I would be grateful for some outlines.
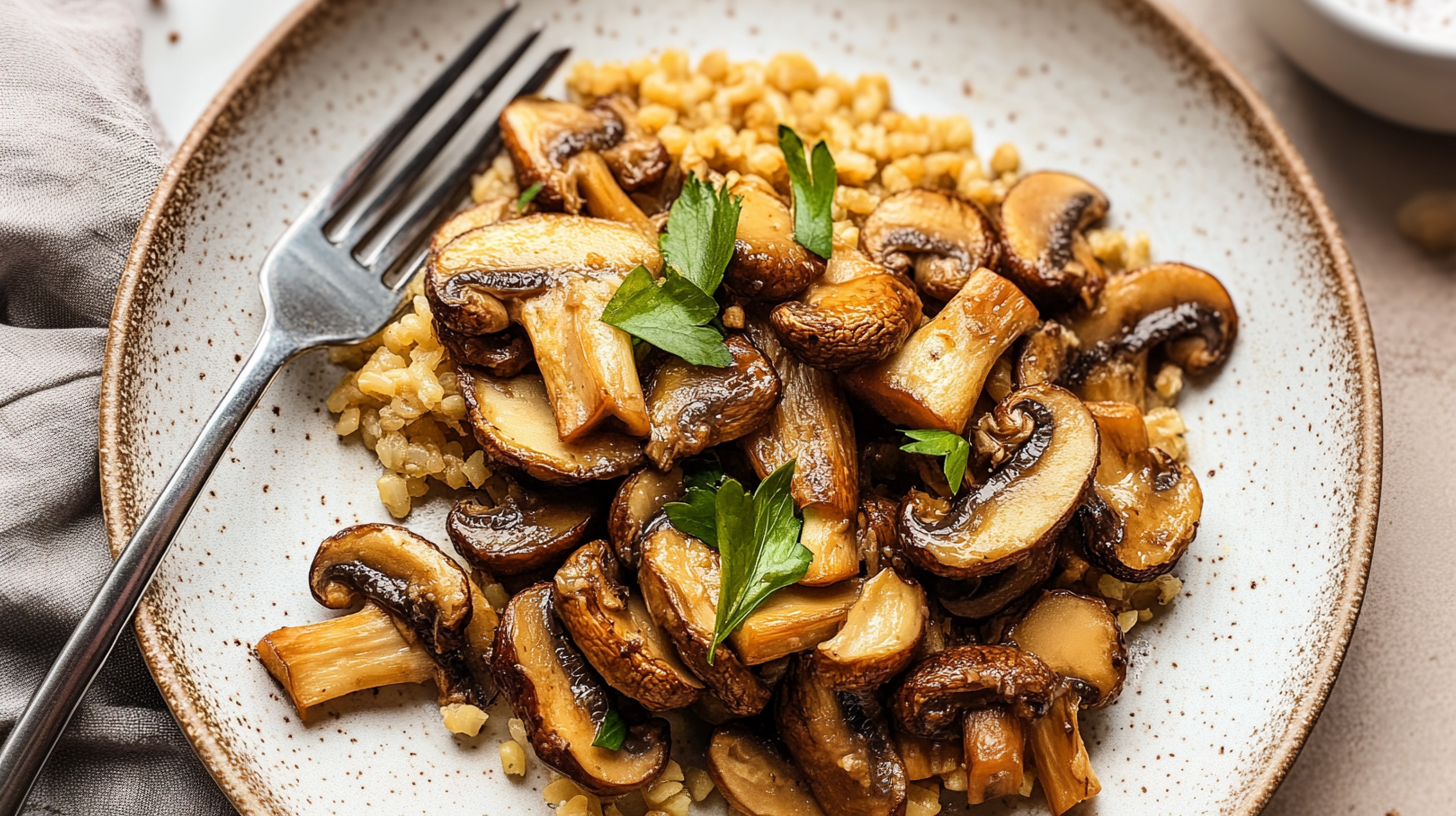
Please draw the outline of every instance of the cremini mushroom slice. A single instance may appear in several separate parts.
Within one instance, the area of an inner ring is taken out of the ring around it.
[[[769,317],[780,340],[803,362],[826,371],[842,371],[877,363],[899,350],[914,330],[919,327],[922,318],[920,298],[903,277],[889,273],[848,244],[836,244],[825,274],[813,283],[798,299],[778,304]]]
[[[514,713],[522,721],[537,757],[596,796],[620,795],[656,780],[665,768],[671,751],[668,723],[660,718],[630,724],[622,747],[616,751],[591,745],[613,704],[606,687],[563,631],[553,611],[553,589],[551,583],[538,583],[512,597],[502,615],[495,641],[496,667]],[[631,714],[620,711],[626,720]]]
[[[1086,407],[1074,395],[1056,386],[1038,385],[1016,391],[995,408],[995,416],[1005,426],[1015,425],[1019,415],[1029,417],[1034,426],[1029,435],[1000,467],[992,472],[983,485],[964,492],[950,503],[914,489],[902,504],[899,527],[900,548],[917,566],[944,577],[966,579],[999,572],[1029,557],[1036,549],[1053,541],[1070,520],[1094,474],[1098,457],[1098,429]]]
[[[768,182],[756,176],[742,176],[731,188],[731,193],[741,198],[741,208],[737,227],[734,253],[725,271],[723,286],[731,294],[739,298],[774,303],[796,296],[825,271],[825,262],[795,241],[792,211]]]
[[[1203,503],[1201,488],[1192,470],[1161,450],[1150,445],[1142,413],[1135,406],[1123,403],[1091,402],[1086,405],[1096,421],[1100,435],[1100,459],[1093,488],[1080,515],[1086,552],[1094,564],[1124,581],[1145,582],[1172,570],[1196,536]]]
[[[593,540],[573,553],[556,573],[554,580],[557,612],[576,645],[609,685],[655,712],[690,706],[700,695],[704,685],[683,666],[669,638],[649,614],[643,600],[620,581],[617,562],[606,542]]]
[[[847,388],[892,422],[918,429],[937,429],[957,433],[963,432],[995,362],[1040,316],[1035,306],[1009,281],[987,269],[979,269],[935,317],[916,330],[897,353],[877,364],[846,373],[842,379]]]
[[[901,578],[893,569],[885,569],[866,581],[857,601],[850,609],[842,627],[835,636],[820,643],[812,654],[813,670],[827,685],[839,690],[868,690],[876,688],[904,669],[913,659],[924,633],[928,612],[925,593],[917,582]]]
[[[468,335],[457,332],[437,322],[434,326],[436,337],[449,354],[452,362],[482,369],[493,376],[510,377],[516,376],[534,361],[534,355],[529,336],[523,328],[517,325],[510,325],[498,332],[478,335]]]
[[[883,496],[865,495],[861,499],[856,526],[856,542],[861,559],[865,562],[867,573],[872,577],[885,569],[908,569],[908,564],[898,552],[897,521],[899,502]]]
[[[1053,700],[1047,715],[1030,722],[1028,740],[1036,771],[1036,777],[1041,786],[1053,816],[1059,816],[1077,804],[1098,794],[1102,787],[1093,769],[1081,736],[1078,712],[1081,698],[1075,693],[1067,689]]]
[[[780,380],[780,397],[767,424],[742,438],[742,446],[761,479],[791,460],[797,461],[790,491],[804,515],[801,541],[814,555],[802,583],[812,585],[832,584],[858,574],[859,562],[854,530],[858,499],[858,468],[853,419],[850,408],[831,375],[806,365],[784,347],[762,314],[748,313],[746,327],[750,340],[769,360]]]
[[[438,252],[451,241],[469,231],[517,216],[516,200],[506,196],[497,196],[474,205],[454,215],[443,223],[432,236],[431,251]]]
[[[967,798],[969,804],[980,804],[995,798],[1021,793],[1025,779],[1026,733],[1024,721],[1003,705],[994,704],[984,708],[965,712],[962,722],[967,780]]]
[[[944,578],[935,583],[936,595],[942,607],[953,615],[971,619],[982,619],[997,614],[1050,578],[1065,547],[1073,545],[1068,541],[1077,535],[1077,524],[1068,524],[1057,537],[1035,548],[1026,558],[999,572],[966,581]]]
[[[650,531],[643,542],[638,574],[638,582],[650,613],[673,640],[684,663],[711,688],[727,712],[734,716],[749,716],[763,710],[772,693],[741,660],[727,641],[717,645],[713,663],[707,663],[714,632],[720,576],[719,554],[667,524]]]
[[[784,588],[773,593],[748,616],[741,626],[730,635],[729,642],[746,665],[760,665],[813,647],[833,636],[845,622],[860,595],[862,582],[858,579],[849,579],[832,585],[815,587],[798,585]]]
[[[757,429],[769,420],[780,393],[779,379],[766,357],[740,334],[733,334],[724,339],[733,361],[728,367],[698,366],[676,357],[670,358],[657,367],[649,377],[645,389],[646,407],[651,429],[646,451],[648,458],[661,470],[670,470],[680,461],[721,443],[739,438]]]
[[[720,793],[732,808],[746,816],[825,816],[801,769],[771,743],[739,724],[725,724],[715,729],[705,753],[707,769]]]
[[[608,517],[608,533],[614,551],[619,561],[634,571],[639,561],[641,539],[652,520],[660,514],[667,503],[680,500],[685,492],[683,468],[675,467],[665,473],[648,465],[629,475],[619,486],[613,498]]]
[[[1001,256],[1000,240],[992,222],[978,206],[951,193],[916,188],[897,193],[882,200],[864,222],[859,233],[859,247],[872,259],[891,271],[914,277],[915,284],[926,297],[946,302],[954,297],[978,268],[996,268]]]
[[[1031,718],[1043,715],[1062,685],[1061,677],[1036,656],[1014,647],[995,645],[963,645],[946,649],[919,663],[906,675],[892,697],[892,712],[897,726],[912,734],[929,738],[943,738],[959,732],[962,726],[961,714],[995,703],[1007,704],[1018,717]]]
[[[1064,590],[1050,590],[1043,593],[1007,633],[1008,642],[1039,657],[1048,667],[1069,679],[1082,698],[1083,706],[1089,710],[1103,708],[1115,702],[1122,689],[1128,664],[1128,655],[1121,628],[1105,600]]]
[[[1093,370],[1119,355],[1140,353],[1164,345],[1167,358],[1194,376],[1201,375],[1225,361],[1237,335],[1238,317],[1229,293],[1212,274],[1182,263],[1161,263],[1113,277],[1092,308],[1074,313],[1067,323],[1081,341],[1082,349],[1067,376],[1074,385],[1088,378]]]
[[[814,674],[808,660],[797,657],[779,690],[774,719],[789,752],[808,779],[815,796],[826,812],[838,816],[904,816],[907,797],[907,781],[904,767],[879,704],[873,695],[863,692],[835,691]]]
[[[1053,320],[1045,320],[1022,337],[1013,352],[1012,380],[1014,387],[1024,387],[1043,383],[1056,384],[1063,378],[1079,345],[1079,340],[1068,328]]]
[[[1000,269],[1036,303],[1044,308],[1091,301],[1106,280],[1106,272],[1094,255],[1084,233],[1084,229],[1107,214],[1109,203],[1101,190],[1077,176],[1056,172],[1037,172],[1026,175],[1009,189],[1002,203],[1000,213],[1004,255]]]
[[[599,431],[572,442],[561,441],[542,377],[526,373],[509,379],[496,377],[461,366],[458,371],[461,394],[465,399],[475,437],[492,461],[518,468],[540,480],[567,485],[622,476],[644,463],[641,441],[612,431]]]
[[[599,525],[603,515],[596,502],[554,491],[528,490],[516,480],[502,474],[494,474],[486,484],[483,496],[469,497],[457,501],[446,519],[447,532],[457,551],[470,565],[491,575],[516,576],[555,566],[580,545],[592,529]]]
[[[600,153],[622,189],[634,192],[658,183],[663,179],[672,163],[672,158],[658,138],[637,123],[637,104],[627,94],[615,93],[594,101],[589,110],[620,129],[620,137],[615,144]]]

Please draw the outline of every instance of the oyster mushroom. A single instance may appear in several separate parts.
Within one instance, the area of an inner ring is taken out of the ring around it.
[[[659,516],[667,503],[680,500],[685,492],[684,475],[680,466],[664,472],[647,465],[622,480],[613,499],[608,516],[608,533],[615,554],[622,564],[635,571],[639,560],[641,538],[654,518]]]
[[[748,816],[825,816],[801,769],[769,742],[739,724],[726,724],[715,729],[705,754],[707,769],[717,789],[732,808]]]
[[[928,613],[925,594],[917,582],[901,578],[893,569],[886,569],[866,581],[857,601],[849,610],[842,627],[835,636],[820,643],[812,654],[813,671],[830,687],[840,690],[868,690],[876,688],[904,669],[914,657],[924,633]]]
[[[913,489],[902,504],[899,526],[900,549],[918,566],[942,577],[965,579],[997,573],[1031,556],[1037,549],[1055,540],[1070,520],[1094,474],[1098,456],[1097,425],[1081,401],[1068,392],[1056,386],[1040,385],[1014,391],[994,410],[998,422],[1009,427],[1024,415],[1034,424],[1031,432],[1006,462],[992,472],[984,484],[963,493],[951,503]]]
[[[1001,256],[1000,240],[992,222],[976,205],[950,193],[916,188],[891,195],[880,202],[863,223],[859,235],[859,247],[873,260],[893,272],[912,276],[922,295],[947,302],[957,294],[978,268],[996,268]]]
[[[746,665],[760,665],[815,646],[833,637],[845,622],[861,593],[861,580],[850,579],[833,585],[813,587],[798,585],[778,590],[765,599],[729,637],[735,651]]]
[[[1010,646],[965,645],[946,649],[916,665],[905,677],[893,695],[891,705],[896,725],[912,734],[928,738],[943,738],[961,731],[963,714],[995,703],[1005,704],[1017,716],[1030,719],[1046,713],[1061,684],[1060,676],[1034,655]]]
[[[495,665],[515,716],[521,719],[537,757],[590,792],[600,796],[620,795],[653,782],[666,767],[671,747],[668,723],[660,718],[631,723],[631,712],[618,709],[629,722],[625,741],[618,751],[591,745],[601,725],[613,705],[606,687],[563,631],[553,612],[553,589],[550,583],[538,583],[515,595],[505,607],[495,639]]]
[[[743,335],[733,334],[724,339],[733,361],[728,367],[697,366],[674,356],[656,368],[648,379],[645,398],[651,429],[646,455],[662,471],[670,470],[680,461],[720,443],[740,438],[767,422],[779,397],[779,380],[768,360]]]
[[[1200,484],[1191,469],[1150,444],[1142,414],[1133,404],[1093,402],[1086,404],[1099,428],[1101,453],[1093,488],[1080,515],[1085,549],[1090,560],[1100,568],[1125,581],[1145,582],[1172,570],[1196,536],[1203,502]]]
[[[528,490],[517,481],[498,473],[486,484],[486,497],[467,497],[456,502],[446,520],[447,532],[457,551],[470,565],[491,575],[522,575],[556,565],[577,547],[600,521],[602,515],[596,503],[554,492]]]
[[[1084,233],[1086,227],[1105,216],[1109,203],[1102,191],[1077,176],[1056,172],[1037,172],[1026,175],[1009,189],[1001,205],[1001,230],[1004,254],[1000,270],[1043,309],[1094,299],[1106,279],[1106,272],[1093,254]]]
[[[1007,633],[1007,642],[1039,657],[1049,668],[1067,678],[1081,697],[1085,709],[1100,709],[1112,704],[1121,692],[1128,664],[1128,655],[1122,632],[1115,615],[1103,599],[1061,590],[1050,590],[1043,593]]]
[[[825,271],[825,262],[795,241],[793,234],[793,217],[790,209],[768,182],[756,176],[743,176],[732,186],[731,193],[741,198],[741,208],[737,227],[734,252],[723,278],[723,286],[730,294],[743,299],[774,303],[796,296]]]

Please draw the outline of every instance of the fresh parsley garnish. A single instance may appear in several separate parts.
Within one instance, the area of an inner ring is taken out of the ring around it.
[[[703,292],[711,296],[718,288],[734,250],[737,224],[741,208],[741,199],[730,194],[725,184],[715,189],[711,184],[699,180],[696,175],[689,175],[679,196],[672,205],[665,231],[659,242],[663,258]]]
[[[725,477],[721,464],[715,454],[691,458],[683,462],[685,494],[681,501],[668,503],[663,507],[669,520],[677,529],[716,548],[718,543],[716,495]]]
[[[904,430],[903,433],[914,441],[901,447],[901,451],[944,457],[944,473],[952,493],[958,492],[968,463],[970,447],[966,439],[960,435],[945,431],[925,429],[927,430]]]
[[[779,125],[779,143],[787,165],[794,201],[794,237],[797,242],[821,258],[828,259],[832,253],[833,236],[832,205],[837,184],[837,172],[833,158],[825,142],[821,141],[815,145],[807,163],[803,142],[794,130],[787,126]]]
[[[516,203],[516,211],[518,215],[524,213],[526,208],[540,192],[543,188],[543,183],[538,181],[534,183],[521,193]]]
[[[596,733],[592,746],[615,751],[621,748],[627,735],[627,725],[616,709],[608,709],[606,714]]]

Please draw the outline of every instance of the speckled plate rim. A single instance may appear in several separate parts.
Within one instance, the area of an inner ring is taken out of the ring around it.
[[[1373,551],[1379,505],[1382,458],[1382,428],[1378,366],[1371,327],[1356,273],[1335,221],[1305,163],[1266,104],[1225,57],[1181,16],[1151,0],[1106,0],[1132,10],[1153,33],[1204,77],[1223,104],[1246,123],[1265,156],[1299,194],[1314,223],[1347,319],[1358,379],[1358,487],[1347,549],[1348,569],[1333,611],[1333,620],[1311,683],[1299,697],[1287,725],[1268,756],[1267,765],[1233,813],[1254,815],[1262,811],[1300,752],[1335,682],[1360,610]],[[148,261],[154,251],[161,252],[170,235],[166,214],[174,198],[184,195],[233,124],[247,113],[248,101],[271,82],[282,62],[308,45],[308,33],[338,0],[303,0],[235,72],[192,129],[165,170],[138,229],[119,285],[109,326],[100,399],[100,469],[103,512],[113,557],[127,538],[144,509],[126,481],[129,444],[123,433],[123,376],[134,339],[130,329],[141,321]],[[263,816],[278,813],[241,762],[232,757],[191,694],[185,675],[157,625],[152,606],[145,598],[136,613],[135,630],[146,662],[162,694],[197,753],[226,796],[243,816]]]

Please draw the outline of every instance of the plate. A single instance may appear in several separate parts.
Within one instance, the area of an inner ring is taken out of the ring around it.
[[[843,74],[885,71],[903,111],[968,114],[984,155],[998,142],[1015,141],[1028,167],[1069,169],[1097,182],[1112,199],[1112,224],[1149,233],[1156,259],[1185,259],[1215,272],[1232,292],[1243,322],[1240,341],[1219,377],[1192,385],[1180,403],[1206,501],[1200,536],[1178,570],[1187,588],[1169,613],[1131,633],[1132,668],[1120,703],[1087,719],[1089,747],[1105,789],[1085,814],[1258,813],[1294,759],[1330,690],[1356,618],[1373,543],[1380,474],[1379,389],[1370,329],[1353,269],[1321,196],[1273,116],[1218,54],[1182,22],[1143,0],[841,2],[544,0],[527,4],[511,24],[519,32],[534,18],[549,23],[533,54],[569,41],[580,58],[626,59],[666,45],[762,58],[792,48]],[[376,465],[361,445],[336,439],[322,401],[341,373],[316,351],[290,362],[270,388],[210,480],[137,614],[137,635],[159,686],[205,764],[244,816],[339,813],[543,813],[541,767],[523,783],[503,776],[495,749],[509,715],[499,706],[478,739],[454,738],[441,727],[428,686],[347,697],[302,724],[250,646],[272,628],[326,618],[307,593],[306,569],[317,543],[345,524],[388,519],[375,494]],[[265,252],[297,211],[495,10],[471,0],[316,0],[301,6],[243,67],[200,121],[167,170],[136,239],[112,318],[101,408],[103,502],[113,547],[124,539],[238,369],[261,324],[256,272]],[[447,500],[438,497],[415,510],[409,525],[439,540]],[[1039,812],[1039,802],[987,807]]]

